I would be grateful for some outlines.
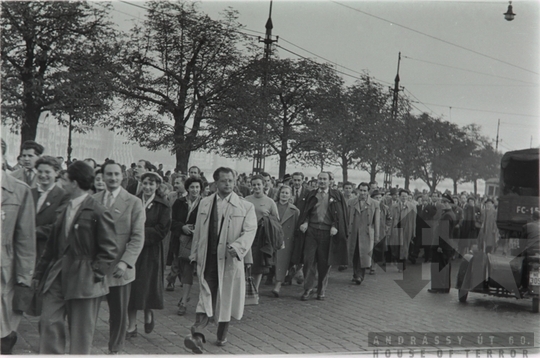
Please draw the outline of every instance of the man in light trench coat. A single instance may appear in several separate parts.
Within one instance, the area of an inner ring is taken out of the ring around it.
[[[372,254],[374,243],[378,241],[379,234],[380,208],[379,203],[375,200],[368,196],[370,185],[364,182],[359,184],[358,189],[359,195],[348,202],[349,222],[348,244],[349,260],[349,264],[353,264],[353,281],[359,286],[364,279],[366,268],[370,268],[372,264]]]
[[[32,282],[32,278],[35,262],[36,249],[35,228],[35,214],[33,198],[29,186],[2,171],[1,222],[1,239],[2,243],[1,256],[1,312],[1,354],[11,354],[17,339],[17,329],[22,317],[23,311],[12,305],[23,300],[18,295],[19,289],[29,289]],[[5,143],[2,139],[2,157],[6,151]]]
[[[213,173],[213,178],[217,186],[217,192],[201,200],[195,226],[190,260],[196,262],[200,288],[199,299],[196,310],[196,320],[191,330],[192,334],[185,338],[185,346],[195,353],[202,353],[203,343],[207,342],[201,331],[212,319],[218,323],[217,340],[216,345],[221,346],[226,345],[228,328],[231,317],[239,320],[243,316],[245,297],[245,286],[244,257],[250,249],[257,230],[257,221],[253,205],[239,197],[233,190],[236,181],[234,172],[231,168],[220,167]]]

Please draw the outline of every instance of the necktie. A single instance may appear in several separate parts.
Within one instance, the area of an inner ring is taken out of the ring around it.
[[[33,171],[31,169],[27,169],[29,170],[26,170],[25,180],[28,185],[30,186],[32,185],[33,175]]]
[[[114,197],[112,193],[111,192],[107,192],[107,196],[106,207],[109,208],[113,205]]]
[[[299,189],[296,189],[295,194],[295,202],[297,202],[299,197]]]

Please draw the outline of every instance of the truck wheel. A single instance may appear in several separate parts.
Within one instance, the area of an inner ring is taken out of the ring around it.
[[[539,308],[540,302],[539,297],[533,297],[532,302],[532,311],[533,313],[537,313],[539,312]]]
[[[468,297],[468,291],[466,290],[459,289],[458,293],[459,301],[460,302],[466,302]]]

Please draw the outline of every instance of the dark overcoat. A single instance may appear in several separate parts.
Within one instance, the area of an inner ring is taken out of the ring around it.
[[[144,246],[136,262],[136,278],[132,283],[130,300],[129,305],[129,310],[158,309],[163,309],[164,273],[164,262],[163,241],[169,231],[171,223],[171,209],[166,199],[156,195],[153,201],[146,209],[146,215],[144,241]]]
[[[38,211],[36,206],[36,215],[35,219],[36,227],[36,238],[37,242],[36,251],[37,256],[36,258],[38,261],[43,251],[47,240],[58,217],[59,212],[69,203],[69,194],[63,189],[55,185],[48,194],[46,200]],[[39,199],[39,193],[37,187],[32,189],[31,189],[34,202],[35,207]]]
[[[330,217],[332,222],[332,226],[338,230],[337,234],[331,238],[328,261],[328,265],[348,265],[348,259],[347,237],[348,229],[348,211],[346,201],[342,193],[337,190],[329,189],[329,203],[328,208]],[[319,190],[313,190],[307,194],[304,208],[301,212],[298,223],[300,225],[307,222],[318,201],[317,194]],[[303,235],[301,240],[295,240],[295,246],[291,262],[297,264],[302,262],[304,249],[305,235]]]

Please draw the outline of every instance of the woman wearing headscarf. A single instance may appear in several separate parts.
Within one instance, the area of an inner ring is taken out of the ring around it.
[[[161,176],[154,172],[148,172],[141,175],[142,192],[140,197],[145,208],[146,217],[145,226],[145,240],[143,248],[136,263],[136,277],[132,284],[128,313],[129,323],[127,333],[127,338],[136,337],[137,333],[136,318],[138,310],[144,310],[145,333],[152,333],[155,323],[152,309],[164,309],[163,298],[164,264],[163,241],[169,231],[171,223],[171,209],[167,201],[163,196],[159,187],[162,182]]]

